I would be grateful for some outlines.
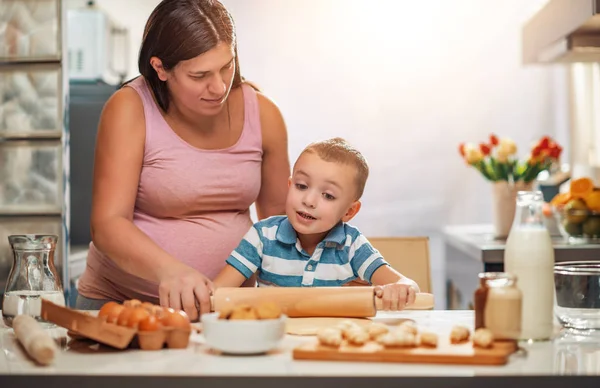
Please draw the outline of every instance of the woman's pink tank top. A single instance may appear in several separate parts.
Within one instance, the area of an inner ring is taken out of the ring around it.
[[[226,149],[206,150],[195,148],[175,134],[161,114],[143,77],[139,77],[127,85],[137,91],[143,103],[146,125],[145,149],[133,219],[134,224],[163,249],[174,257],[213,279],[225,265],[225,260],[236,247],[252,224],[249,213],[249,206],[257,199],[261,184],[262,140],[258,101],[255,91],[247,84],[242,85],[245,115],[242,133],[236,144]],[[90,298],[124,300],[133,298],[158,302],[158,285],[123,271],[112,260],[102,253],[91,242],[87,260],[86,270],[79,280],[78,290],[81,295]]]

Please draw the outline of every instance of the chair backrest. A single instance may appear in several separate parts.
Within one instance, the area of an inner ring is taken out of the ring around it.
[[[429,246],[429,241],[428,237],[367,237],[371,244],[381,253],[384,258],[394,269],[415,281],[419,286],[421,292],[431,293],[431,276]]]

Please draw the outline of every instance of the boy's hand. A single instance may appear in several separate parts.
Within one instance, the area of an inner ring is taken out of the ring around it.
[[[375,286],[374,291],[376,296],[382,299],[382,304],[383,310],[390,310],[395,311],[404,309],[408,305],[414,303],[416,294],[415,288],[410,285],[398,283],[393,283],[380,286]]]

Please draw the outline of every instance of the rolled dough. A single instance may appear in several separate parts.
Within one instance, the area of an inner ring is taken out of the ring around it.
[[[370,319],[362,318],[350,318],[328,317],[308,317],[306,318],[288,318],[286,325],[286,333],[291,335],[308,336],[312,336],[316,335],[319,329],[338,325],[341,321],[352,321],[366,328],[372,322]]]

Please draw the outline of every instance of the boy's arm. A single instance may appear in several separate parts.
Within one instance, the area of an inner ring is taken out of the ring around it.
[[[415,290],[415,292],[421,292],[416,282],[408,278],[397,271],[388,265],[383,265],[376,269],[371,278],[371,283],[374,285],[401,284],[412,286]]]
[[[246,279],[246,278],[243,274],[230,264],[227,264],[214,280],[213,284],[215,288],[226,287],[240,287]]]
[[[223,287],[238,287],[242,285],[246,279],[250,278],[260,267],[262,262],[262,254],[263,244],[257,229],[253,225],[246,234],[236,249],[234,250],[226,261],[227,265],[223,269],[217,276],[213,282],[214,288]]]

